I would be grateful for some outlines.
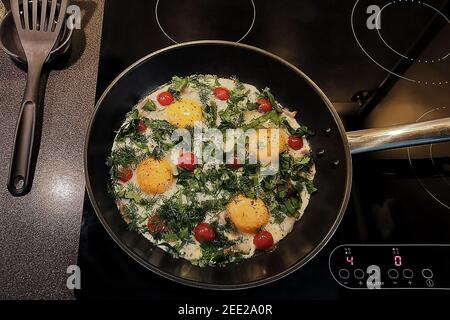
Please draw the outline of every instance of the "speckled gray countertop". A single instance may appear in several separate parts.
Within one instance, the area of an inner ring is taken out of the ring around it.
[[[73,292],[66,288],[66,270],[68,266],[76,263],[85,184],[83,170],[83,147],[86,127],[94,107],[94,103],[104,1],[81,0],[71,2],[79,5],[82,11],[82,30],[76,30],[74,36],[74,47],[71,60],[64,69],[51,71],[48,78],[45,97],[42,134],[40,149],[32,191],[22,198],[14,198],[8,192],[6,187],[11,148],[13,142],[16,122],[25,84],[26,74],[13,63],[6,54],[0,51],[0,219],[0,299],[73,299]]]

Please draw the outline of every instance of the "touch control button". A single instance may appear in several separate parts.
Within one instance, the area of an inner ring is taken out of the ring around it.
[[[348,279],[350,276],[350,272],[346,269],[340,269],[338,273],[340,278],[344,279]]]
[[[399,274],[397,270],[395,269],[390,269],[389,268],[388,273],[389,278],[393,279],[397,279],[399,276]]]
[[[423,269],[422,272],[423,277],[428,279],[433,277],[433,272],[429,269]]]
[[[364,271],[361,269],[355,269],[353,273],[355,278],[358,279],[363,279],[365,275]]]
[[[403,276],[407,279],[411,279],[413,276],[413,271],[410,269],[404,269],[403,272]]]

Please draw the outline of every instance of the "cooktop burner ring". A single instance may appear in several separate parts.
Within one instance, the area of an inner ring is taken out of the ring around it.
[[[436,12],[438,14],[450,25],[450,19],[441,11],[422,0],[395,0],[388,2],[381,8],[375,4],[375,8],[370,8],[374,5],[367,7],[367,10],[364,10],[364,14],[373,13],[375,24],[369,27],[369,19],[365,20],[367,24],[367,29],[371,30],[376,29],[377,39],[381,40],[388,50],[400,58],[425,64],[432,65],[436,62],[443,62],[450,54],[450,52],[439,58],[419,59],[414,60],[406,55],[400,53],[387,43],[381,34],[380,30],[381,26],[380,23],[381,19],[380,15],[383,10],[392,4],[397,4],[416,3],[429,8]],[[353,36],[359,47],[368,58],[379,67],[393,75],[401,79],[414,83],[422,85],[433,85],[437,86],[448,85],[450,81],[443,79],[417,79],[405,76],[396,72],[383,64],[380,60],[375,57],[373,53],[369,53],[370,49],[367,44],[363,44],[361,39],[357,34],[356,29],[357,29],[355,16],[361,13],[361,8],[359,8],[365,4],[364,0],[356,0],[351,12],[350,23]]]
[[[154,9],[156,21],[159,28],[168,39],[174,43],[177,44],[184,41],[177,41],[175,37],[165,30],[162,23],[158,13],[159,8],[160,0],[157,0],[155,6],[155,11]],[[249,27],[241,37],[238,40],[234,41],[238,43],[245,39],[246,38],[253,28],[256,20],[256,6],[254,0],[249,0],[251,4],[253,12],[253,15],[252,20]],[[194,40],[207,40],[205,39],[191,39]],[[224,39],[222,40],[226,40],[228,39]]]
[[[377,33],[379,37],[386,47],[387,47],[393,52],[399,56],[405,59],[412,61],[416,61],[419,63],[433,63],[440,62],[444,60],[449,56],[450,56],[450,52],[449,52],[442,56],[438,58],[420,59],[415,59],[407,56],[399,52],[390,45],[388,43],[382,35],[380,30],[382,28],[376,28]],[[378,13],[376,19],[380,21],[380,16],[383,11],[388,7],[397,3],[411,3],[419,4],[427,7],[433,10],[437,14],[438,14],[446,20],[448,24],[450,24],[450,20],[444,13],[432,6],[426,3],[421,1],[409,0],[405,0],[402,2],[402,0],[396,1],[398,0],[394,0],[384,5]]]
[[[418,174],[416,169],[414,165],[414,161],[412,155],[412,151],[414,147],[407,147],[408,160],[414,174],[417,180],[422,187],[427,193],[430,196],[441,205],[446,208],[450,210],[450,203],[447,203],[447,201],[442,200],[441,196],[437,195]],[[434,171],[437,176],[441,178],[440,180],[450,189],[450,184],[448,178],[446,178],[444,173],[439,169],[437,164],[435,161],[435,157],[433,151],[434,144],[428,145],[428,150],[430,157],[430,161]],[[435,117],[436,113],[444,113],[444,116],[448,116],[449,110],[445,107],[436,107],[438,108],[433,108],[422,114],[416,121],[416,122],[424,120],[430,120],[442,117],[442,116]]]

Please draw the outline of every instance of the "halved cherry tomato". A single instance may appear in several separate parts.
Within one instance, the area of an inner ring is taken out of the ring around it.
[[[273,109],[268,99],[261,98],[257,100],[257,102],[259,105],[258,110],[263,113],[265,113]]]
[[[142,120],[140,120],[138,124],[136,129],[138,133],[144,133],[147,129],[148,128],[144,121]]]
[[[122,168],[119,173],[119,175],[118,177],[121,182],[124,183],[128,182],[132,177],[133,175],[133,171],[129,168]]]
[[[148,218],[147,227],[150,234],[158,234],[163,233],[167,230],[167,226],[160,216],[156,214]]]
[[[212,226],[210,224],[206,223],[199,223],[194,229],[194,235],[196,240],[200,242],[209,242],[214,240],[216,235],[214,230]]]
[[[215,97],[220,100],[225,101],[229,99],[230,97],[229,90],[223,87],[216,87],[213,92]]]
[[[274,242],[272,235],[270,232],[263,230],[254,236],[253,241],[254,244],[256,248],[262,250],[266,250],[272,247]]]
[[[157,97],[157,101],[163,106],[167,106],[171,104],[174,100],[174,98],[171,92],[167,91],[165,91],[160,93],[159,93]]]
[[[302,137],[294,136],[290,136],[288,139],[288,143],[289,147],[295,150],[300,150],[303,146],[303,139]]]
[[[178,160],[178,166],[183,169],[190,171],[196,170],[195,169],[197,164],[197,160],[195,154],[191,152],[182,153]]]
[[[240,157],[235,156],[232,163],[227,163],[226,166],[233,169],[238,169],[242,167],[243,167],[243,163],[242,162],[239,158]]]

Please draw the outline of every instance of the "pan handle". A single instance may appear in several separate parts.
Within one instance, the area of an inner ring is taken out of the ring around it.
[[[450,117],[441,119],[387,127],[361,130],[346,133],[352,155],[367,152],[406,147],[417,145],[428,144],[440,142],[450,141]]]

